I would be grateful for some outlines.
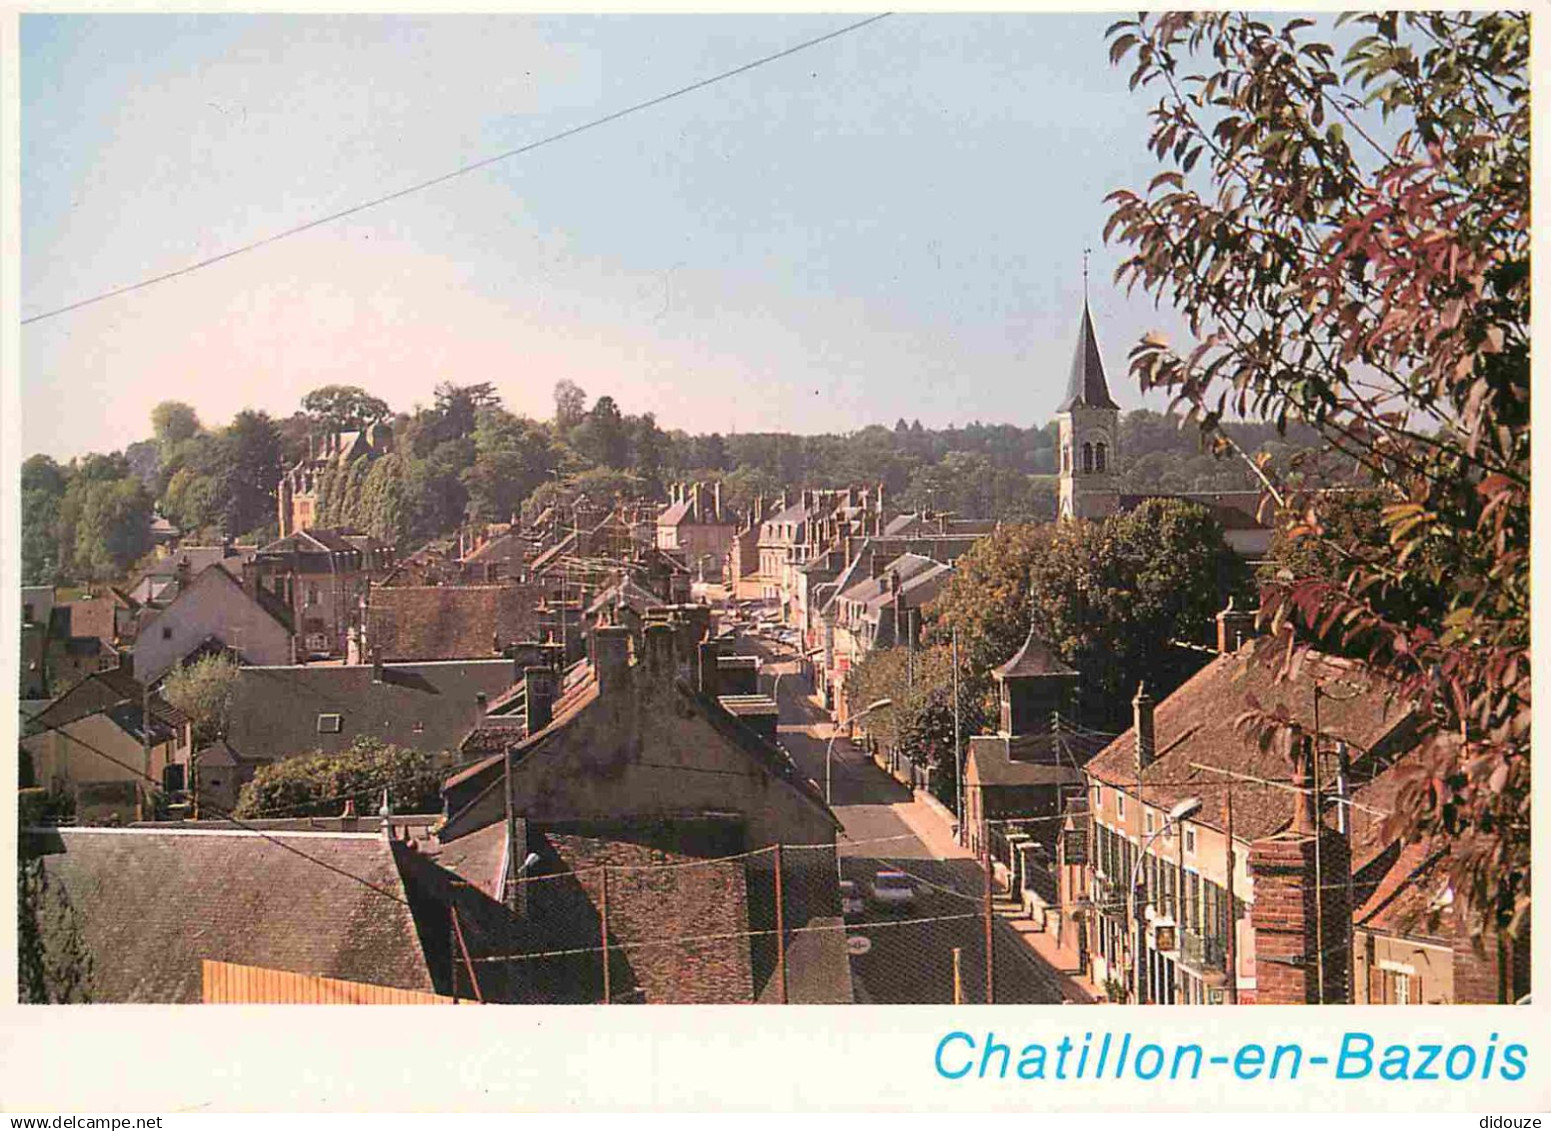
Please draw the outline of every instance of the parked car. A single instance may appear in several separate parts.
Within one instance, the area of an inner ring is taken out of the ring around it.
[[[839,885],[840,889],[842,914],[847,917],[862,914],[865,910],[865,904],[855,880],[842,880]]]
[[[913,880],[905,873],[893,870],[881,869],[874,876],[870,886],[870,896],[873,903],[881,908],[890,909],[910,907],[915,903],[916,891]]]

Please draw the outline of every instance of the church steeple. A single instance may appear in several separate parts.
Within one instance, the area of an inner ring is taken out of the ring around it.
[[[1077,344],[1070,369],[1067,395],[1057,411],[1066,412],[1079,405],[1095,408],[1118,410],[1118,406],[1110,396],[1088,304],[1085,299]]]
[[[1119,407],[1109,393],[1086,293],[1078,338],[1070,369],[1066,397],[1057,409],[1060,449],[1059,505],[1061,518],[1098,518],[1114,513],[1119,507],[1117,476],[1118,465]]]

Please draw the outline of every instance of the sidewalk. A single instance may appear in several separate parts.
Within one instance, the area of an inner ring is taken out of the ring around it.
[[[1023,915],[1021,907],[1004,898],[992,901],[996,913],[1055,975],[1066,998],[1076,1003],[1092,1003],[1102,995],[1087,977],[1080,974],[1079,956],[1074,946],[1058,946],[1054,933],[1043,929],[1043,924]],[[892,810],[939,859],[973,859],[972,853],[954,840],[950,816],[939,803],[918,793],[914,801],[892,805]]]

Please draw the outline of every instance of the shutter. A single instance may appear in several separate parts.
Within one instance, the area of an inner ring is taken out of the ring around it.
[[[1369,1004],[1383,1004],[1387,1002],[1386,993],[1386,983],[1385,972],[1376,965],[1369,965]]]
[[[1410,1004],[1423,1004],[1425,1000],[1423,996],[1423,983],[1421,974],[1419,972],[1411,976],[1410,996]]]

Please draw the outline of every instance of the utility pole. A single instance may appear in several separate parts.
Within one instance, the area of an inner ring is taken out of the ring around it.
[[[1226,961],[1230,1004],[1239,1004],[1236,966],[1235,872],[1236,866],[1234,844],[1234,824],[1232,798],[1232,785],[1228,783],[1226,820],[1227,852],[1227,866],[1226,883],[1228,927],[1226,940]]]
[[[783,883],[782,872],[782,848],[778,842],[774,848],[775,927],[777,952],[778,999],[780,1004],[788,1004],[788,993],[784,929]]]
[[[601,871],[600,922],[601,926],[603,997],[603,1004],[610,1004],[612,1000],[611,985],[608,908],[608,864],[603,864]]]
[[[1323,894],[1321,849],[1323,837],[1324,820],[1320,784],[1320,709],[1321,685],[1316,679],[1313,684],[1313,711],[1314,733],[1309,742],[1307,763],[1311,772],[1310,784],[1312,791],[1311,804],[1314,828],[1315,899],[1316,919],[1315,924],[1317,1004],[1325,1004],[1325,988],[1323,932]]]
[[[991,861],[988,846],[982,846],[982,863],[984,874],[984,938],[985,960],[985,1004],[994,1004],[993,910],[992,905],[992,884]]]
[[[519,895],[516,824],[513,777],[513,750],[509,745],[504,752],[503,769],[503,781],[505,809],[506,863],[504,886],[505,906],[515,914],[521,901]]]
[[[953,992],[953,1003],[960,1006],[963,1002],[962,967],[962,949],[955,946],[952,950]]]
[[[963,759],[962,755],[958,633],[956,626],[952,631],[951,640],[951,659],[953,671],[952,691],[953,696],[954,746],[955,770],[955,799],[957,814],[957,837],[960,844],[964,843]]]

